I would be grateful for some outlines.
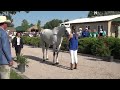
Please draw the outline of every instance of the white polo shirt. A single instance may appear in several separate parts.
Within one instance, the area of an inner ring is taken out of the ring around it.
[[[20,45],[20,37],[17,37],[17,45]]]

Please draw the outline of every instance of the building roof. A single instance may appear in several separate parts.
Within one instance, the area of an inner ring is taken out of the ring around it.
[[[33,29],[37,30],[38,29],[37,25],[35,25],[31,27],[26,31],[30,31],[29,32]]]
[[[64,23],[61,24],[63,24],[76,23],[81,23],[94,22],[107,21],[109,21],[120,17],[120,14],[116,14],[118,15],[111,15],[105,16],[101,16],[89,18],[84,18],[72,20]]]
[[[9,30],[13,32],[17,30],[13,27],[7,27],[7,30]]]

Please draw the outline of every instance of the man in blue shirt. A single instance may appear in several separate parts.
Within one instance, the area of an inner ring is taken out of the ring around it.
[[[89,32],[87,27],[82,33],[82,37],[89,37],[90,33],[89,35]]]
[[[6,18],[6,16],[0,16],[0,78],[3,79],[9,79],[10,77],[10,66],[14,65],[13,64],[12,56],[11,55],[11,51],[9,39],[6,31],[5,31],[9,23],[10,24],[11,23],[9,19],[8,21]]]

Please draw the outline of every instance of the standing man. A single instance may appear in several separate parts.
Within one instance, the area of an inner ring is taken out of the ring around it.
[[[85,38],[85,37],[89,37],[89,33],[88,28],[84,28],[86,29],[82,32],[82,37]]]
[[[11,51],[9,39],[7,34],[6,29],[9,23],[10,25],[11,23],[11,21],[9,20],[7,20],[6,16],[0,16],[0,79],[10,79],[10,68],[13,64],[12,56],[11,55]]]
[[[16,56],[21,54],[21,50],[23,47],[23,39],[21,38],[21,34],[22,33],[18,32],[16,33],[16,37],[13,38],[12,43],[12,47],[15,47]]]

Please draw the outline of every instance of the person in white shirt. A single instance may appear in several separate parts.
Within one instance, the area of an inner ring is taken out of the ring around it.
[[[100,29],[99,36],[103,36],[103,31],[104,30]]]
[[[21,33],[18,32],[16,35],[16,38],[15,36],[12,42],[12,47],[15,47],[16,56],[19,55],[20,55],[21,51],[21,50],[23,47],[23,39],[21,37]]]

